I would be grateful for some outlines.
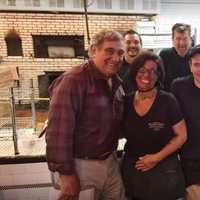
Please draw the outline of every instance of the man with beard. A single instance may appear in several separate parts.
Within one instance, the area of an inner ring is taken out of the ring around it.
[[[136,56],[141,52],[142,48],[142,41],[141,36],[137,32],[133,30],[128,30],[130,31],[125,32],[124,36],[125,42],[125,51],[123,61],[120,67],[118,74],[123,81],[123,85],[125,93],[129,93],[133,91],[134,87],[130,77],[130,67]]]
[[[186,76],[190,74],[189,63],[189,51],[191,47],[192,42],[191,35],[191,26],[187,24],[181,23],[176,23],[172,28],[172,39],[173,45],[174,47],[166,49],[163,49],[160,53],[161,58],[162,58],[166,73],[165,81],[164,85],[166,90],[169,90],[172,82],[175,78],[180,77]]]

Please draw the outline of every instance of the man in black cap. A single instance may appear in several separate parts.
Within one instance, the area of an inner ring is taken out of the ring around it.
[[[184,172],[186,180],[187,189],[187,200],[196,200],[200,199],[200,44],[191,49],[189,56],[189,62],[190,70],[192,74],[186,77],[176,79],[172,84],[172,92],[174,93],[178,100],[182,109],[187,124],[188,132],[188,139],[181,150],[181,159]]]

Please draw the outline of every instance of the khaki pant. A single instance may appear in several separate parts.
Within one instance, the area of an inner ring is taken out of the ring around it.
[[[192,185],[186,188],[186,199],[189,200],[200,200],[200,184],[196,185]]]
[[[76,170],[78,174],[80,180],[81,188],[84,189],[90,187],[95,187],[96,191],[96,200],[126,200],[124,189],[120,173],[119,166],[117,159],[114,155],[110,155],[106,160],[93,160],[75,159],[75,162]]]

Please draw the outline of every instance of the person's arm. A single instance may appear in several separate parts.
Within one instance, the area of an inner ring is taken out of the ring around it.
[[[59,180],[60,192],[61,190],[59,199],[62,200],[60,199],[65,199],[71,197],[77,197],[80,191],[80,182],[78,177],[74,174],[72,175],[60,175]]]
[[[178,103],[175,97],[171,94],[165,103],[167,103],[168,106],[166,115],[168,116],[168,123],[171,124],[172,129],[174,134],[174,137],[158,152],[154,154],[148,154],[141,157],[139,159],[136,163],[135,167],[139,170],[144,171],[146,171],[153,168],[154,167],[161,161],[171,154],[177,151],[184,144],[187,139],[187,135],[186,124],[184,120]]]
[[[157,156],[159,160],[163,160],[165,158],[169,155],[181,148],[181,147],[185,142],[187,139],[187,134],[186,125],[184,120],[182,120],[176,124],[172,127],[175,136],[169,141],[169,142],[161,151],[157,153]]]
[[[151,169],[157,165],[157,164],[168,156],[176,151],[184,144],[187,139],[187,134],[185,122],[186,121],[182,120],[181,121],[174,125],[172,128],[175,135],[169,142],[165,147],[158,152],[154,154],[148,154],[144,156],[139,158],[139,159],[136,163],[135,167],[139,170],[143,171],[147,171]]]
[[[60,175],[60,186],[62,195],[74,196],[78,194],[80,188],[78,178],[75,171],[73,150],[74,140],[73,142],[75,126],[76,128],[77,117],[80,111],[81,103],[82,91],[81,84],[77,81],[72,78],[65,75],[59,78],[53,85],[50,103],[49,107],[48,120],[48,125],[46,131],[46,138],[47,146],[46,150],[48,166],[51,171],[58,171]]]

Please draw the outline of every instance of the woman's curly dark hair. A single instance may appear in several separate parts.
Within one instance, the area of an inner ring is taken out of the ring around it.
[[[157,87],[162,89],[163,87],[164,80],[165,76],[165,72],[163,64],[161,57],[156,54],[155,53],[151,51],[143,50],[142,52],[138,54],[131,65],[130,73],[130,77],[133,82],[134,85],[137,89],[136,78],[136,77],[138,70],[144,66],[145,62],[150,60],[156,63],[157,65],[158,79],[156,83],[156,85]]]

